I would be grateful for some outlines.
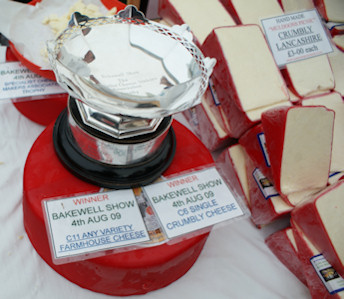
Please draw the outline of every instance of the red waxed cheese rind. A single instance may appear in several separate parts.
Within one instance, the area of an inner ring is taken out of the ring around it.
[[[43,132],[35,142],[28,156],[24,171],[24,194],[23,198],[24,226],[31,242],[41,257],[57,272],[69,280],[84,288],[97,292],[111,295],[122,296],[136,294],[143,294],[166,286],[185,274],[197,259],[207,239],[207,234],[200,235],[172,245],[165,244],[151,247],[108,255],[83,261],[74,262],[60,265],[55,265],[52,260],[42,209],[42,199],[67,196],[75,194],[99,192],[99,187],[85,182],[72,175],[59,161],[53,147],[52,137],[53,123],[43,131]],[[173,126],[177,139],[176,153],[173,161],[163,175],[166,176],[205,166],[214,163],[211,154],[193,134],[178,122],[174,121]]]
[[[264,135],[262,124],[258,124],[244,133],[239,139],[239,143],[243,146],[246,152],[253,162],[262,172],[268,179],[272,180],[272,176],[271,171],[270,164],[267,152],[263,140],[260,136]]]
[[[289,109],[289,107],[280,107],[266,112],[262,114],[262,124],[265,135],[266,140],[266,144],[270,158],[271,166],[271,170],[273,177],[273,181],[276,189],[281,193],[280,179],[284,139],[284,135],[286,122],[287,112]]]
[[[343,298],[337,294],[332,295],[329,293],[319,277],[310,261],[311,258],[319,254],[319,252],[315,252],[309,245],[306,241],[304,233],[297,227],[293,221],[291,221],[291,226],[293,230],[294,237],[297,245],[299,255],[299,259],[301,263],[303,272],[306,279],[306,282],[312,298],[317,299],[337,299]]]
[[[237,12],[233,5],[231,0],[220,0],[220,1],[233,18],[237,24],[242,24],[242,23],[238,14],[237,13]]]
[[[209,88],[208,88],[205,93],[200,104],[190,109],[183,112],[183,114],[194,131],[199,138],[203,143],[211,152],[229,145],[233,143],[233,139],[230,134],[227,127],[224,123],[222,115],[220,109],[222,109],[221,106],[216,106],[212,97],[212,94]],[[215,127],[214,121],[218,123],[216,124],[222,132],[221,137],[218,131]],[[212,116],[209,115],[211,112]]]
[[[202,45],[201,49],[205,56],[212,57],[216,58],[217,62],[213,70],[212,76],[214,79],[214,83],[219,93],[221,89],[226,93],[228,97],[236,102],[240,106],[240,99],[239,99],[235,89],[235,85],[229,70],[227,62],[225,58],[225,54],[223,53],[221,44],[214,29],[208,36]]]
[[[265,239],[265,242],[269,248],[280,261],[284,265],[304,284],[307,285],[306,279],[303,272],[302,266],[297,249],[294,246],[287,233],[287,231],[292,231],[292,228],[289,227],[282,230],[276,232],[272,234]]]
[[[292,209],[292,207],[285,203],[284,203],[282,199],[279,199],[284,208],[277,212],[271,199],[266,199],[259,188],[257,183],[254,178],[253,173],[256,169],[256,167],[250,158],[247,157],[246,161],[247,171],[247,176],[249,191],[251,218],[254,224],[259,227],[269,224],[278,219],[289,214]]]
[[[338,230],[343,232],[344,228],[342,215],[333,215],[337,220],[335,227],[326,227],[326,224],[322,218],[317,206],[317,201],[322,200],[324,195],[328,204],[328,209],[334,213],[337,210],[341,208],[337,206],[333,207],[330,201],[331,197],[326,197],[333,195],[333,192],[340,192],[344,195],[344,181],[340,180],[326,188],[326,189],[313,198],[306,201],[299,205],[292,211],[291,216],[294,222],[304,233],[307,237],[324,256],[327,260],[336,270],[344,278],[344,262],[340,259],[339,253],[330,237],[331,230]]]
[[[56,120],[59,114],[66,108],[68,99],[68,93],[60,93],[62,94],[57,94],[45,95],[42,99],[42,96],[26,97],[12,99],[13,104],[19,112],[29,119],[41,125],[45,126],[49,125],[52,121]],[[11,49],[7,47],[6,54],[6,62],[13,62],[18,61],[17,57]]]
[[[173,24],[180,25],[184,24],[184,22],[178,11],[175,8],[168,0],[163,0],[159,1],[159,9],[158,7],[160,17],[161,17],[168,23]]]
[[[334,112],[321,106],[306,107],[298,106],[291,107],[281,107],[268,110],[262,114],[262,124],[266,139],[266,144],[271,163],[271,168],[274,184],[279,193],[287,195],[292,193],[310,189],[324,188],[327,183],[329,173],[332,143],[334,116]],[[308,124],[312,124],[312,127],[307,127],[304,122]],[[314,148],[316,144],[322,144],[320,147]],[[317,174],[314,170],[317,164]],[[319,117],[323,118],[320,123]],[[323,143],[318,142],[323,139]],[[290,172],[294,172],[292,176]]]
[[[213,80],[216,90],[218,98],[224,113],[227,118],[229,129],[229,135],[234,138],[238,138],[249,129],[255,125],[259,123],[259,120],[255,121],[250,120],[247,116],[246,113],[239,109],[230,94],[228,94],[222,86],[213,75]]]

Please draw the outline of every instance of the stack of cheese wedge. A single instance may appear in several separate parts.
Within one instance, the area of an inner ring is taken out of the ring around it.
[[[237,197],[242,198],[251,211],[251,220],[259,228],[266,226],[282,218],[287,220],[287,227],[269,236],[266,243],[279,260],[307,286],[313,298],[344,298],[344,245],[344,156],[341,152],[344,147],[344,53],[341,45],[344,29],[344,0],[219,0],[205,1],[161,0],[160,12],[163,19],[171,24],[188,23],[204,55],[218,59],[211,80],[211,85],[198,107],[184,113],[198,136],[211,151],[215,151],[218,170],[226,180]],[[261,26],[262,19],[309,9],[316,9],[327,27],[333,49],[331,53],[291,63],[280,69],[276,64]]]

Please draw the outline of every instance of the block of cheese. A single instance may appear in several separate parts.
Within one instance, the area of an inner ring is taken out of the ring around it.
[[[271,167],[269,155],[267,151],[265,137],[261,123],[251,128],[242,135],[239,139],[239,143],[245,150],[247,154],[253,162],[260,170],[264,175],[266,177],[271,181],[272,180]]]
[[[222,0],[222,2],[233,17],[239,24],[255,24],[261,26],[261,19],[282,15],[283,11],[280,5],[277,0],[226,0],[228,1]]]
[[[333,92],[324,95],[313,97],[303,99],[302,104],[304,106],[315,106],[322,105],[334,111],[335,112],[335,116],[333,134],[332,154],[331,159],[331,163],[330,172],[344,171],[344,157],[343,153],[344,145],[344,136],[343,132],[344,124],[344,104],[342,96],[338,92]]]
[[[257,25],[240,25],[242,26],[223,27],[214,29],[207,38],[202,47],[203,53],[207,56],[217,58],[217,63],[214,68],[213,75],[221,85],[225,92],[233,99],[240,110],[246,112],[283,102],[289,102],[289,95],[285,83],[275,62],[261,30]]]
[[[343,219],[344,211],[344,181],[342,179],[336,183],[332,184],[314,197],[295,207],[291,214],[291,216],[296,225],[301,229],[314,245],[324,256],[328,262],[332,265],[341,276],[344,276],[344,237],[343,239],[344,223]]]
[[[269,224],[278,219],[288,215],[292,211],[293,207],[289,205],[281,198],[271,182],[265,177],[262,173],[254,164],[251,159],[247,157],[246,160],[247,174],[249,190],[251,217],[252,222],[258,227],[261,227],[265,225]]]
[[[256,125],[260,122],[262,113],[265,111],[275,107],[284,106],[291,106],[291,101],[284,102],[284,101],[276,104],[255,109],[245,112],[238,108],[235,101],[225,90],[215,77],[213,76],[213,80],[219,102],[221,105],[220,113],[225,115],[222,118],[228,129],[230,136],[234,138],[240,138],[242,134],[252,127]]]
[[[334,77],[329,60],[327,55],[323,55],[287,64],[285,68],[282,72],[287,82],[289,87],[294,93],[300,97],[310,96],[315,94],[324,93],[328,92],[333,89],[335,85],[335,81]]]
[[[103,256],[64,264],[54,264],[49,244],[49,239],[46,228],[42,206],[42,201],[48,198],[65,197],[72,196],[76,194],[87,194],[100,192],[100,187],[81,180],[68,171],[60,161],[54,150],[52,141],[53,127],[53,122],[42,133],[32,147],[25,163],[23,187],[23,204],[24,226],[30,240],[37,252],[46,262],[50,267],[62,276],[81,287],[91,291],[109,295],[102,298],[120,298],[110,296],[125,296],[143,294],[165,287],[186,273],[196,261],[207,239],[207,233],[184,240],[178,240],[172,244],[162,243],[152,243],[148,246],[144,245],[136,250],[113,251],[105,252]],[[175,155],[171,164],[163,175],[167,177],[203,167],[214,163],[212,156],[195,135],[175,120],[172,125],[178,141]],[[47,175],[41,176],[48,168],[53,170]],[[115,221],[105,227],[118,226]],[[102,296],[94,294],[95,299]],[[77,249],[79,243],[74,243]],[[122,238],[127,238],[124,233]]]
[[[214,101],[214,91],[209,87],[206,91],[202,97],[200,104],[190,109],[183,112],[183,114],[191,127],[192,127],[196,134],[202,142],[210,151],[214,151],[220,148],[230,144],[233,140],[225,123],[222,117],[221,109],[221,105],[216,105]]]
[[[299,258],[298,248],[297,247],[292,228],[291,227],[287,227],[268,236],[265,240],[265,242],[269,248],[274,254],[281,262],[285,266],[304,284],[306,285],[306,279],[304,275],[301,262]]]
[[[291,225],[296,244],[298,250],[299,258],[306,282],[308,288],[312,297],[312,298],[333,299],[337,299],[344,298],[343,282],[336,271],[328,262],[300,228],[295,223],[291,218]]]
[[[313,0],[279,0],[279,2],[282,7],[284,12],[295,12],[300,11],[313,9],[314,7],[314,5]]]
[[[286,195],[297,192],[312,189],[324,188],[327,184],[330,166],[332,147],[332,141],[334,121],[334,112],[324,107],[303,107],[294,106],[271,109],[262,114],[262,123],[265,136],[267,149],[270,157],[273,179],[276,189],[281,193]]]
[[[245,151],[239,143],[230,146],[223,150],[216,160],[216,167],[221,175],[226,181],[227,183],[238,198],[242,198],[246,204],[249,209],[250,207],[250,202],[248,185],[246,169],[246,155]]]
[[[313,0],[316,7],[321,15],[326,21],[339,22],[344,22],[344,1],[340,0]]]
[[[205,1],[191,0],[186,1],[184,0],[163,0],[159,2],[159,15],[165,20],[172,25],[179,24],[177,25],[185,24],[189,25],[198,45],[201,45],[212,30],[214,28],[222,26],[232,26],[237,24],[226,10],[219,0],[209,0]]]
[[[334,90],[338,92],[344,97],[344,52],[340,51],[336,48],[335,51],[329,55],[329,59],[333,73],[335,80],[335,85]]]

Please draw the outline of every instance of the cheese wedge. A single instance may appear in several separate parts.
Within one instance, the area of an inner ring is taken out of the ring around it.
[[[327,92],[331,91],[335,86],[335,81],[333,73],[327,55],[323,55],[287,64],[285,69],[283,72],[285,76],[290,88],[294,93],[300,97],[304,97]]]
[[[265,137],[262,125],[258,124],[247,131],[239,138],[239,143],[245,150],[247,154],[253,162],[267,178],[271,181],[272,179],[270,160],[269,155],[267,151]]]
[[[298,254],[298,250],[294,236],[293,231],[291,227],[287,227],[268,236],[265,240],[265,242],[269,248],[274,254],[281,262],[285,266],[304,284],[307,284],[305,276],[302,268],[302,264],[299,258]]]
[[[246,155],[245,151],[240,144],[234,144],[223,150],[216,160],[216,166],[219,172],[226,181],[227,183],[238,198],[242,198],[248,207],[250,207],[250,203],[249,192],[246,169]]]
[[[159,15],[170,24],[179,24],[177,25],[185,24],[189,25],[194,36],[199,45],[203,43],[207,36],[212,30],[214,28],[222,26],[232,26],[237,24],[221,3],[220,1],[216,0],[199,1],[197,0],[163,0],[159,2]]]
[[[332,149],[332,143],[334,120],[334,112],[324,107],[302,107],[294,106],[271,109],[262,114],[262,123],[265,136],[267,149],[270,157],[273,179],[276,189],[281,193],[286,195],[297,192],[324,188],[327,184],[329,173]]]
[[[335,116],[333,134],[333,141],[332,150],[331,163],[330,172],[344,171],[344,157],[343,153],[344,145],[344,136],[343,132],[344,124],[344,104],[343,99],[340,94],[336,92],[331,93],[315,97],[308,98],[304,98],[302,102],[302,106],[317,106],[322,105],[334,111],[335,112]]]
[[[229,97],[233,99],[240,110],[246,112],[285,102],[289,102],[289,95],[284,81],[267,44],[264,35],[258,26],[254,25],[244,25],[240,26],[215,28],[208,37],[202,47],[203,53],[207,56],[216,58],[218,62],[214,68],[213,75],[217,80]]]
[[[275,189],[271,181],[263,175],[261,171],[255,166],[251,159],[247,155],[246,162],[247,172],[249,191],[251,218],[252,222],[258,227],[261,227],[269,224],[276,220],[288,215],[292,211],[293,207],[289,205],[280,197],[278,193]]]
[[[232,138],[229,132],[225,123],[222,118],[221,107],[220,105],[216,105],[213,99],[213,95],[209,87],[204,94],[201,99],[201,104],[183,112],[183,114],[191,127],[195,132],[197,136],[202,142],[210,151],[214,151],[231,143]]]
[[[344,240],[343,236],[344,226],[343,218],[344,212],[344,203],[343,199],[344,195],[344,181],[343,180],[331,185],[325,189],[319,194],[313,198],[297,206],[292,212],[291,216],[293,220],[297,225],[301,229],[314,245],[324,256],[327,260],[336,270],[340,275],[344,277]]]
[[[331,265],[327,264],[328,263],[323,257],[321,253],[314,245],[296,223],[291,218],[291,225],[297,248],[299,258],[306,282],[312,298],[340,299],[344,298],[344,290],[336,289],[337,293],[330,294],[329,290],[326,287],[327,284],[331,284],[331,282],[334,287],[333,280],[338,280],[337,273]],[[314,260],[318,260],[322,263],[322,267],[323,271],[319,270],[315,270],[319,267],[313,267]]]

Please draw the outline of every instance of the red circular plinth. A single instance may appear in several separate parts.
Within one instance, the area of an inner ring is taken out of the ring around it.
[[[164,287],[184,275],[197,259],[207,239],[207,234],[200,235],[172,245],[164,244],[152,247],[108,255],[87,260],[60,265],[53,264],[42,209],[42,199],[61,196],[69,196],[83,192],[98,192],[100,188],[80,180],[67,171],[59,161],[54,151],[52,139],[53,123],[44,130],[34,144],[28,156],[24,171],[24,196],[23,200],[24,220],[24,225],[31,242],[38,253],[55,271],[74,283],[84,288],[105,294],[122,296],[146,293]],[[212,156],[199,140],[191,132],[178,122],[174,121],[173,126],[177,141],[176,153],[172,163],[163,175],[175,174],[213,163]]]
[[[21,98],[12,99],[13,104],[19,112],[29,119],[39,124],[46,126],[56,119],[61,112],[66,108],[68,99],[68,93],[62,93],[60,94],[56,94],[41,96],[37,96]],[[19,61],[13,52],[9,47],[6,52],[6,61],[8,62]]]

